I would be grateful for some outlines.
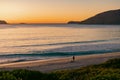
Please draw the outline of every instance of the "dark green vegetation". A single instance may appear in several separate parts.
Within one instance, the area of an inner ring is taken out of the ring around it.
[[[57,71],[49,73],[43,73],[36,71],[25,70],[21,70],[5,71],[1,71],[0,74],[0,80],[120,80],[120,59],[112,59],[104,63],[97,65],[93,65],[81,68],[80,69],[68,70]]]
[[[116,10],[112,10],[100,13],[96,15],[85,20],[80,22],[81,21],[71,21],[67,23],[72,24],[120,24],[120,9]]]

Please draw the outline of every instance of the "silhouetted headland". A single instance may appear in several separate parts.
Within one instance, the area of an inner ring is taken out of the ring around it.
[[[21,24],[28,24],[26,23],[18,23]]]
[[[83,21],[69,21],[68,24],[120,24],[120,9],[116,10],[112,10],[101,13],[98,14]]]
[[[7,24],[7,22],[3,20],[0,20],[0,24]]]
[[[68,24],[80,24],[80,21],[69,21]]]

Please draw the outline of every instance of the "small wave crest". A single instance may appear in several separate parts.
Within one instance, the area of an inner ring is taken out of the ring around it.
[[[120,49],[116,49],[112,50],[94,50],[86,51],[72,52],[42,52],[36,51],[31,53],[21,54],[10,54],[4,55],[0,55],[0,57],[49,57],[52,56],[50,57],[59,56],[64,56],[62,57],[67,56],[79,55],[83,55],[96,54],[105,53],[116,52],[120,52]]]
[[[116,40],[120,40],[120,38],[113,38],[115,39],[110,39],[106,40],[108,39],[104,40],[98,40],[88,41],[84,41],[72,42],[68,42],[58,43],[46,44],[39,44],[35,45],[37,44],[30,45],[26,45],[14,46],[11,47],[30,47],[43,46],[51,46],[62,45],[75,44],[80,44],[89,43],[93,43],[104,42]]]

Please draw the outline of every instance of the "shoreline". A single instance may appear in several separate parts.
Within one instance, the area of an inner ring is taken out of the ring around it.
[[[75,60],[73,63],[72,58],[73,57],[59,58],[55,59],[43,60],[30,61],[22,62],[11,63],[5,64],[0,64],[0,70],[10,70],[19,69],[23,69],[34,70],[44,72],[49,72],[57,70],[72,69],[74,69],[82,67],[91,65],[98,64],[102,63],[110,59],[116,58],[120,58],[120,52],[115,52],[113,53],[97,54],[87,55],[79,56],[75,56]]]

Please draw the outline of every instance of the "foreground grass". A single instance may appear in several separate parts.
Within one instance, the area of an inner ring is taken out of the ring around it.
[[[85,67],[78,69],[68,70],[56,71],[49,73],[42,73],[38,71],[22,70],[5,71],[1,71],[0,74],[0,80],[120,80],[120,59],[110,59],[112,60],[108,60],[107,62],[97,65],[93,65]]]

